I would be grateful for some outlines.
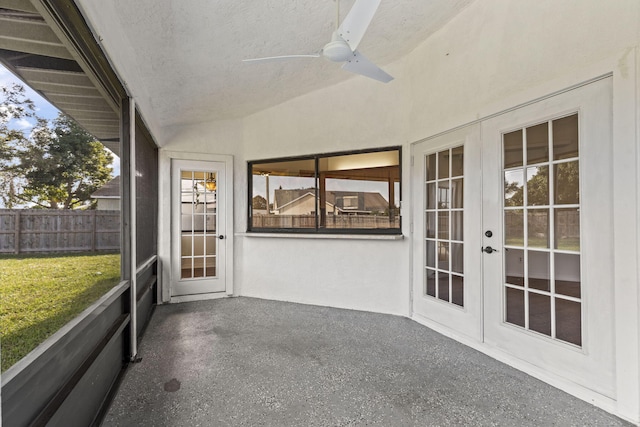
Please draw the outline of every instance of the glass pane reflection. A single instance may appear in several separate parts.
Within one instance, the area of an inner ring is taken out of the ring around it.
[[[520,209],[516,210],[505,210],[505,244],[513,246],[524,246],[524,211]]]
[[[555,204],[579,204],[580,200],[579,193],[579,168],[578,161],[562,163],[554,165],[554,182]]]
[[[555,298],[556,330],[556,338],[576,345],[581,347],[581,305],[579,302],[569,301],[559,298]]]
[[[520,286],[524,286],[524,250],[510,248],[505,250],[505,275],[506,283]]]
[[[565,209],[555,209],[555,247],[556,249],[580,252],[580,216],[579,209],[575,208],[569,208]]]
[[[529,165],[549,161],[548,124],[547,122],[546,122],[541,124],[527,128],[526,131],[527,159],[527,164]]]
[[[530,288],[546,291],[550,291],[550,257],[548,252],[534,251],[528,251],[528,284]]]
[[[449,170],[450,170],[449,165],[449,150],[445,150],[447,151],[442,151],[438,153],[438,179],[442,179],[450,177]]]
[[[527,168],[527,205],[532,206],[549,205],[548,166],[541,166],[539,167],[533,167]]]
[[[578,115],[576,114],[563,118],[554,120],[552,125],[553,129],[553,156],[555,160],[577,157],[579,153],[578,134]]]
[[[528,236],[527,243],[529,247],[549,248],[549,209],[529,209],[527,215]]]
[[[509,168],[521,166],[523,165],[523,133],[521,129],[516,131],[505,134],[503,138],[504,142],[504,168]]]
[[[557,253],[554,254],[555,266],[555,289],[556,293],[577,298],[581,298],[581,283],[580,260],[580,254],[573,254]]]
[[[523,206],[524,177],[523,170],[515,170],[513,171],[505,171],[504,186],[505,206]]]
[[[542,295],[529,292],[529,329],[550,336],[551,334],[551,301],[550,297],[546,295]]]
[[[524,291],[507,287],[506,290],[506,322],[523,327],[525,326],[524,297]]]

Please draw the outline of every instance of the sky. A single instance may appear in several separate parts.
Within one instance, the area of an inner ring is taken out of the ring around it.
[[[52,105],[37,93],[26,85],[1,64],[0,65],[0,85],[5,86],[17,83],[25,87],[26,91],[26,96],[34,102],[37,115],[48,120],[52,120],[57,117],[59,110]],[[35,118],[25,118],[27,119],[13,120],[10,124],[13,128],[21,130],[26,132],[34,126],[36,122]],[[114,161],[112,165],[113,169],[113,176],[116,176],[120,174],[120,160],[114,153],[113,155]]]

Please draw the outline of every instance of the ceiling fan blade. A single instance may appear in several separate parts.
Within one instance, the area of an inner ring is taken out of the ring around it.
[[[353,6],[336,32],[349,44],[352,51],[355,51],[363,37],[375,14],[382,0],[356,0]]]
[[[319,53],[315,54],[311,54],[291,55],[278,56],[247,59],[243,59],[242,62],[278,62],[285,61],[290,59],[307,58],[316,58],[321,57]]]
[[[347,71],[358,74],[386,83],[390,82],[394,78],[388,74],[357,51],[355,51],[352,56],[343,64],[342,68]]]

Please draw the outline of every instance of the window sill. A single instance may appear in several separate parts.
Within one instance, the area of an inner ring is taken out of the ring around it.
[[[244,232],[246,233],[235,233],[235,236],[243,237],[272,238],[301,239],[318,239],[341,240],[403,240],[405,235],[399,234],[322,234],[284,233]]]

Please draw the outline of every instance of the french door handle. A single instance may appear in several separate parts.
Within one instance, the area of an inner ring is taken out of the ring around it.
[[[489,246],[481,248],[481,251],[485,253],[490,254],[494,252],[499,252],[498,250],[491,247],[492,246]]]
[[[224,235],[220,235],[217,237],[221,240],[223,240],[225,238]]]

